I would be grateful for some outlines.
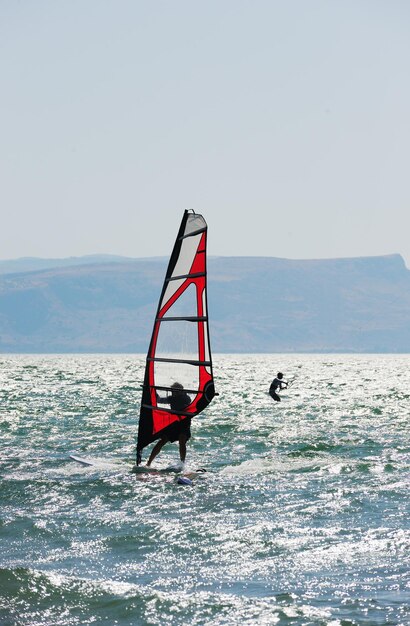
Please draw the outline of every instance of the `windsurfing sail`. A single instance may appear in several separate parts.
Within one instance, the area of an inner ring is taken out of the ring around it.
[[[202,215],[186,210],[183,217],[169,263],[159,302],[146,361],[138,431],[137,452],[137,465],[141,464],[141,452],[148,444],[161,437],[167,427],[176,422],[199,414],[211,401],[215,395],[208,323],[207,290],[207,261],[206,257],[207,225]]]

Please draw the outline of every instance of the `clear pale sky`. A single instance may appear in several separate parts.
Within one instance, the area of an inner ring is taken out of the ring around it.
[[[106,252],[135,257],[168,255],[185,207],[203,213],[209,225],[209,254],[294,258],[317,258],[401,254],[410,268],[410,3],[406,0],[59,0],[0,0],[0,204],[1,208],[0,259],[28,256],[63,257]]]

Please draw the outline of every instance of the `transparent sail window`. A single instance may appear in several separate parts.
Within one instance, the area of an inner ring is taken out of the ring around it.
[[[178,359],[198,360],[198,323],[182,320],[178,321],[161,321],[157,341],[156,352],[156,357]]]
[[[154,379],[156,387],[164,387],[169,388],[178,383],[182,392],[189,394],[191,401],[199,388],[199,367],[184,363],[157,362],[154,365]],[[170,408],[169,399],[171,395],[170,391],[158,389],[158,407]]]

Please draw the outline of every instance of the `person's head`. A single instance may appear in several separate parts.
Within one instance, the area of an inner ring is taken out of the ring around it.
[[[183,391],[183,386],[181,383],[177,382],[176,382],[171,385],[171,387],[172,393],[175,394],[181,393],[182,389]]]
[[[284,378],[283,377],[283,373],[279,372],[277,374],[277,378],[280,379]]]

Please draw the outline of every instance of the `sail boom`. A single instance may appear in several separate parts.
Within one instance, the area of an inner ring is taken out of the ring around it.
[[[146,409],[147,409],[164,412],[170,415],[181,416],[192,417],[194,413],[181,410],[176,411],[171,409],[160,407],[161,408],[152,405],[146,404],[141,405]]]
[[[172,386],[162,386],[158,385],[152,386],[153,385],[148,385],[148,389],[153,389],[163,391],[172,392]],[[189,394],[203,394],[206,393],[202,390],[193,389],[189,388],[185,388],[185,392]],[[143,389],[146,386],[142,385]]]

